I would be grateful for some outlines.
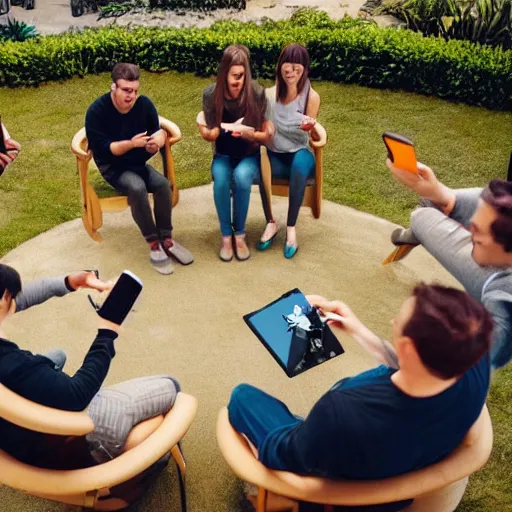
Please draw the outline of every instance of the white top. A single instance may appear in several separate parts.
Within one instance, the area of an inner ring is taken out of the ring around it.
[[[266,89],[266,93],[268,102],[268,118],[274,123],[275,129],[275,135],[267,145],[270,150],[279,153],[293,153],[309,146],[309,133],[300,129],[300,126],[306,111],[306,103],[310,86],[308,82],[296,99],[285,105],[279,101],[276,101],[276,86]]]

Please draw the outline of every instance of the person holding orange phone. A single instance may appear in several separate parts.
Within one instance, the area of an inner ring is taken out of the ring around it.
[[[10,137],[9,133],[4,125],[0,121],[0,139],[1,137],[0,146],[0,175],[2,175],[6,167],[12,163],[17,157],[21,149],[21,145],[16,141]]]
[[[503,367],[512,360],[512,183],[499,179],[491,180],[485,188],[476,188],[453,190],[439,181],[431,168],[418,161],[416,174],[400,168],[388,157],[387,165],[396,180],[422,197],[422,206],[411,214],[411,225],[410,229],[396,228],[391,235],[392,243],[398,247],[406,245],[412,246],[421,245],[433,256],[460,282],[471,295],[481,302],[492,315],[494,324],[491,360],[495,368]]]

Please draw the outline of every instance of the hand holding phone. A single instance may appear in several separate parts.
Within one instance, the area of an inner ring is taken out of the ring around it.
[[[396,168],[416,174],[418,173],[417,161],[413,142],[406,138],[390,132],[385,132],[382,137],[388,152],[388,157]]]
[[[109,294],[104,303],[100,306],[94,302],[89,295],[89,299],[100,317],[117,325],[121,325],[132,309],[143,287],[143,284],[139,277],[126,269],[121,275]]]

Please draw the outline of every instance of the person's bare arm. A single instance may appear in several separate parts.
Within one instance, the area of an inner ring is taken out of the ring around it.
[[[310,304],[324,313],[328,312],[333,313],[339,317],[335,320],[329,320],[329,324],[335,325],[344,331],[354,339],[380,363],[392,368],[398,368],[398,360],[393,346],[387,341],[382,339],[375,334],[362,323],[346,304],[340,301],[329,301],[323,297],[316,295],[308,295],[306,298]]]
[[[311,88],[310,90],[307,107],[306,108],[306,114],[304,118],[300,128],[305,131],[309,131],[314,141],[320,138],[318,134],[315,129],[316,121],[318,117],[320,106],[320,97],[318,93]]]
[[[454,191],[440,182],[431,168],[419,162],[417,163],[418,173],[414,173],[400,169],[394,166],[390,159],[386,159],[386,164],[393,175],[399,182],[418,194],[422,198],[430,200],[447,214],[449,214],[455,203],[456,196]]]

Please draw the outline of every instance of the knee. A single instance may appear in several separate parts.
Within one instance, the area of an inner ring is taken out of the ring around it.
[[[165,176],[161,176],[158,180],[155,187],[155,192],[166,193],[170,193],[171,186],[170,182]]]
[[[144,183],[138,183],[138,184],[131,186],[128,191],[128,200],[130,204],[137,203],[145,200],[148,196],[147,189]]]
[[[416,235],[420,233],[431,223],[431,219],[445,216],[440,211],[432,207],[422,207],[420,208],[416,208],[411,214],[410,220],[410,224],[411,228]]]
[[[249,403],[253,394],[256,389],[255,387],[245,383],[238,385],[233,389],[228,406],[228,410],[230,415],[241,406],[246,405]]]
[[[250,190],[253,183],[258,173],[258,169],[251,167],[245,166],[241,169],[236,170],[234,179],[235,183],[235,188],[245,190]]]

